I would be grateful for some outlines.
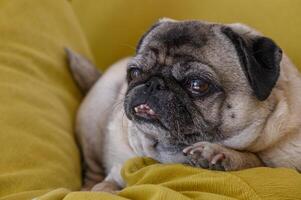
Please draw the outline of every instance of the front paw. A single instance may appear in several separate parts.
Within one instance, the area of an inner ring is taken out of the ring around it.
[[[118,192],[120,189],[117,184],[113,181],[103,181],[93,186],[93,189],[92,187],[91,191],[96,192],[106,192],[114,194]]]
[[[183,153],[188,156],[189,163],[193,166],[199,167],[207,169],[223,171],[228,171],[233,170],[230,161],[230,157],[231,155],[229,154],[230,150],[218,144],[211,143],[207,142],[198,142],[188,147],[183,150]]]

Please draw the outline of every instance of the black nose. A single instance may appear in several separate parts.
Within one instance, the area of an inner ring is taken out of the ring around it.
[[[147,92],[151,93],[152,92],[160,90],[164,90],[165,89],[165,85],[163,79],[162,79],[158,77],[153,77],[145,83],[146,88]]]

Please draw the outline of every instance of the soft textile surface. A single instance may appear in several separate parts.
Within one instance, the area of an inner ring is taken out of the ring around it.
[[[79,152],[74,139],[73,124],[76,110],[81,98],[67,67],[63,46],[67,46],[88,55],[87,46],[71,7],[67,1],[59,0],[0,0],[0,7],[0,125],[1,129],[0,138],[0,197],[7,199],[24,199],[39,195],[56,188],[62,187],[74,190],[78,189],[81,183],[80,174],[80,161]]]
[[[135,48],[137,41],[142,35],[154,22],[163,17],[168,17],[176,19],[196,19],[226,23],[232,23],[236,22],[245,23],[256,28],[274,39],[286,52],[301,69],[301,56],[300,52],[301,44],[301,0],[175,0],[82,0],[72,0],[71,2],[78,16],[84,31],[87,35],[90,46],[94,54],[98,65],[103,69],[113,62],[117,59],[134,53]]]
[[[63,48],[67,46],[91,58],[87,43],[80,26],[69,1],[63,0],[0,0],[0,123],[1,127],[0,140],[0,199],[11,200],[31,199],[35,197],[42,200],[78,200],[82,199],[95,200],[110,199],[114,200],[129,199],[203,199],[223,200],[228,199],[294,199],[301,198],[300,190],[301,186],[300,174],[288,169],[272,169],[262,168],[230,173],[215,172],[187,167],[180,165],[161,165],[152,160],[139,158],[129,161],[123,170],[123,174],[130,187],[125,189],[117,196],[103,193],[81,192],[71,192],[80,188],[81,180],[80,158],[73,131],[75,114],[81,98],[68,69],[65,55]],[[119,1],[106,1],[104,9],[113,5],[117,10]],[[106,55],[113,53],[111,59],[116,59],[120,54],[114,52],[114,44]],[[95,18],[95,30],[101,30],[106,31],[106,27],[98,27]],[[102,16],[110,17],[117,13],[104,12]],[[104,50],[108,47],[98,42],[99,48]],[[88,38],[90,42],[98,36],[96,31],[95,35]],[[101,34],[99,41],[107,42],[107,38],[101,38]],[[120,43],[118,37],[109,39]],[[83,16],[88,12],[83,5]],[[95,50],[94,55],[99,56]]]
[[[165,165],[156,163],[154,160],[147,158],[136,158],[127,162],[122,171],[124,177],[127,181],[129,187],[123,190],[116,196],[110,194],[93,192],[73,192],[66,195],[64,200],[80,200],[84,199],[95,200],[123,200],[127,199],[140,200],[190,200],[192,199],[205,200],[289,200],[287,199],[296,200],[301,198],[301,175],[296,171],[288,169],[279,169],[259,168],[246,170],[239,172],[231,172],[231,173],[203,170],[181,165]]]

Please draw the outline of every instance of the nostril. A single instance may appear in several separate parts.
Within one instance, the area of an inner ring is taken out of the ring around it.
[[[159,84],[158,84],[156,88],[158,90],[164,90],[165,88],[163,85]]]
[[[155,90],[162,90],[166,89],[164,84],[163,80],[161,80],[158,78],[153,78],[151,79],[147,82],[145,84],[146,89],[147,87],[148,92],[153,92]]]

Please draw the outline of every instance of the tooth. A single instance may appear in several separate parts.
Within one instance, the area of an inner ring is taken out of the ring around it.
[[[155,112],[151,109],[147,112],[151,115],[155,115]]]
[[[134,110],[137,114],[138,111],[138,107],[135,107]]]

